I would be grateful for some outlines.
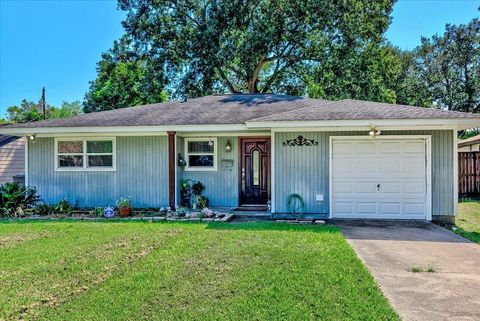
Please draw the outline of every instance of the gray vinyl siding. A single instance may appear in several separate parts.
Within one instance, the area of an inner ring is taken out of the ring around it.
[[[238,169],[238,137],[217,137],[217,171],[186,171],[177,166],[177,181],[179,182],[183,179],[188,179],[201,182],[205,187],[203,194],[208,197],[211,207],[235,207],[239,205],[239,192]],[[177,154],[180,153],[185,159],[184,141],[184,137],[177,137]],[[233,166],[229,169],[222,168],[221,160],[233,160]],[[228,140],[232,147],[231,152],[226,152],[224,148]],[[177,190],[177,201],[180,205],[180,194]]]
[[[36,187],[44,202],[49,203],[54,203],[64,198],[73,203],[78,202],[79,207],[88,207],[114,205],[116,200],[120,197],[132,197],[133,207],[142,208],[168,206],[168,148],[166,136],[138,136],[134,137],[116,137],[116,172],[93,172],[83,171],[67,172],[55,171],[55,161],[54,138],[38,138],[33,142],[29,143],[29,162],[28,185]]]
[[[275,213],[287,213],[286,198],[290,193],[298,193],[304,198],[306,205],[306,213],[324,217],[328,216],[329,210],[329,136],[350,136],[365,135],[365,132],[286,132],[275,134],[275,163],[273,167],[275,171]],[[430,131],[395,131],[383,132],[382,135],[431,135],[432,165],[432,216],[445,215],[454,215],[454,195],[453,134],[452,130],[432,130]],[[318,146],[306,147],[286,147],[281,144],[288,139],[294,139],[300,135],[318,142]],[[316,193],[324,195],[324,201],[315,201]]]
[[[25,138],[21,138],[4,145],[0,147],[0,184],[13,181],[13,176],[20,174],[24,174],[25,170]]]

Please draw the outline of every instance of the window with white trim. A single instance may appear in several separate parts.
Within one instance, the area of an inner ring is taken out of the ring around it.
[[[115,170],[115,138],[77,138],[59,139],[61,138],[55,140],[55,146],[56,158],[55,163],[56,170],[73,170],[110,171]]]
[[[217,138],[185,138],[185,157],[187,164],[185,168],[186,171],[215,171],[217,166]]]

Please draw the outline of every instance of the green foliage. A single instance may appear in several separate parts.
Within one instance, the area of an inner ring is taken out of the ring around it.
[[[205,189],[204,185],[199,181],[198,181],[193,184],[192,183],[191,189],[194,196],[200,196],[201,194]]]
[[[0,216],[6,216],[11,217],[16,216],[22,213],[24,209],[31,208],[38,202],[40,198],[37,194],[36,189],[31,187],[26,187],[20,184],[8,182],[3,185],[0,185]]]
[[[102,55],[102,59],[97,65],[97,79],[90,83],[90,88],[85,97],[84,104],[84,111],[88,113],[98,111],[115,109],[152,103],[156,103],[164,101],[168,98],[164,89],[163,71],[157,70],[154,64],[143,58],[136,55],[127,37],[123,37],[120,41],[115,41],[112,49]]]
[[[121,197],[116,203],[117,208],[127,208],[131,209],[132,207],[132,203],[130,198],[125,198]]]
[[[437,106],[444,109],[468,112],[478,112],[480,108],[480,20],[476,18],[466,25],[446,25],[446,30],[442,36],[435,35],[431,38],[422,38],[422,45],[415,51],[417,62],[417,72],[418,82],[423,83],[431,101]]]
[[[64,199],[60,201],[54,206],[54,210],[55,214],[58,214],[67,216],[71,216],[73,214],[74,206],[66,199]]]
[[[90,213],[92,216],[97,217],[102,217],[104,214],[104,208],[100,207],[97,207],[93,209]]]
[[[15,105],[7,108],[7,118],[4,122],[18,123],[22,123],[26,122],[43,120],[43,115],[42,108],[40,103],[36,103],[23,99],[20,106]],[[47,119],[58,118],[62,118],[72,116],[79,115],[82,111],[81,103],[79,101],[69,102],[64,101],[60,108],[50,105],[46,105],[46,111],[45,115]]]
[[[124,24],[127,33],[104,57],[98,68],[98,76],[87,96],[85,111],[110,109],[136,104],[135,99],[125,99],[125,95],[118,95],[117,87],[127,86],[135,91],[135,97],[148,94],[151,87],[143,88],[142,71],[150,74],[149,80],[154,82],[152,93],[160,94],[167,87],[174,95],[187,94],[194,97],[219,92],[272,92],[302,95],[306,93],[312,77],[305,77],[305,72],[323,66],[336,77],[334,66],[339,63],[350,64],[350,71],[363,65],[372,65],[372,59],[364,58],[359,64],[356,52],[378,51],[382,36],[389,23],[393,2],[388,0],[375,1],[359,0],[340,3],[326,0],[197,1],[164,1],[120,0],[118,6],[128,14]],[[380,84],[374,86],[380,96],[392,101],[392,93]],[[131,71],[118,76],[117,69],[123,64],[129,64]],[[338,81],[337,85],[349,86],[350,80]],[[346,74],[347,79],[353,79],[352,74]],[[112,97],[105,97],[113,92]]]
[[[196,205],[198,209],[202,210],[207,207],[208,207],[209,203],[209,201],[208,197],[204,196],[202,196],[198,195],[196,198]]]
[[[36,206],[34,210],[35,214],[42,216],[46,216],[51,215],[55,213],[55,206],[44,203],[40,203],[40,204]]]

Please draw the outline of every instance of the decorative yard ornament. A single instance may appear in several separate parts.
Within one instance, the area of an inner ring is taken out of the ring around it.
[[[375,137],[380,135],[381,133],[382,132],[374,127],[371,127],[369,132],[369,136],[373,138],[375,138]]]
[[[283,146],[318,146],[318,142],[313,139],[309,139],[302,137],[304,136],[299,135],[297,138],[289,140],[285,140],[287,141],[283,142]]]
[[[113,218],[114,216],[114,209],[111,207],[108,207],[104,208],[104,217],[107,218]]]

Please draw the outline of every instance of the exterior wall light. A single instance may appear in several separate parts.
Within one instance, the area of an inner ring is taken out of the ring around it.
[[[36,139],[36,135],[34,134],[30,135],[29,134],[28,138],[30,141],[34,141]]]
[[[186,162],[184,158],[182,157],[181,153],[178,153],[178,160],[177,162],[179,167],[184,167],[186,166]]]
[[[369,132],[369,136],[373,138],[375,138],[375,137],[380,135],[381,133],[382,132],[374,127],[371,127],[370,131]]]
[[[227,140],[227,142],[225,146],[225,152],[231,152],[232,148],[231,144],[229,140]]]

